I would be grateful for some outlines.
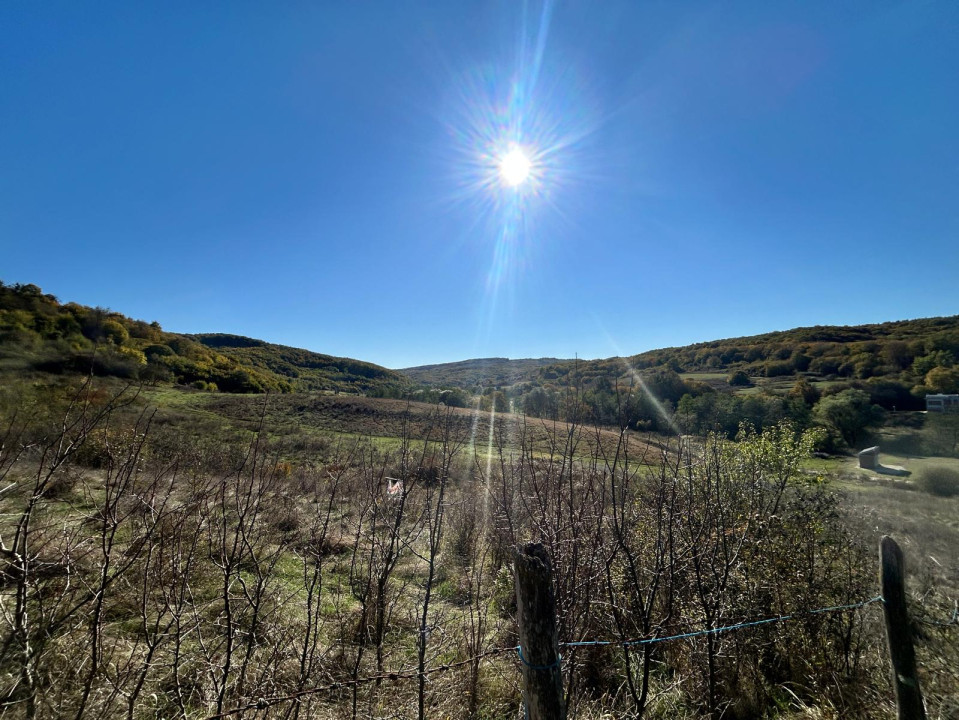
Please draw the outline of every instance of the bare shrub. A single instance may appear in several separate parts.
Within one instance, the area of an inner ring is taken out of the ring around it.
[[[959,471],[947,466],[931,466],[921,470],[915,482],[920,489],[926,492],[939,497],[953,497],[959,494]]]

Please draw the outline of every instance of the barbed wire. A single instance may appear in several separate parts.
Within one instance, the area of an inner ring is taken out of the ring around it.
[[[959,601],[955,601],[952,617],[946,622],[933,620],[919,619],[916,621],[925,625],[940,627],[947,627],[959,625]]]
[[[385,673],[331,683],[304,689],[286,695],[262,697],[253,702],[216,714],[207,716],[206,720],[218,720],[253,710],[263,710],[282,703],[296,701],[313,695],[355,687],[376,682],[406,680],[450,671],[495,656],[515,652],[520,662],[532,670],[539,671],[551,670],[561,665],[562,657],[560,653],[554,662],[546,665],[534,665],[526,659],[521,645],[488,650],[460,661],[440,665],[420,671],[416,669]],[[878,602],[884,602],[880,595],[859,602],[798,611],[788,614],[753,620],[715,628],[709,628],[672,635],[626,640],[588,640],[564,642],[559,644],[561,648],[617,646],[627,649],[639,646],[704,636],[792,620],[811,615],[856,610]],[[931,621],[921,621],[927,624],[942,626],[959,625],[959,603],[957,603],[951,619],[947,622]]]
[[[882,601],[882,596],[876,596],[867,600],[849,604],[796,612],[790,614],[743,622],[732,625],[715,628],[710,628],[684,633],[667,636],[621,641],[583,641],[560,643],[563,647],[604,646],[615,645],[625,647],[629,647],[690,638],[725,632],[795,619],[801,616],[857,609],[873,603]]]

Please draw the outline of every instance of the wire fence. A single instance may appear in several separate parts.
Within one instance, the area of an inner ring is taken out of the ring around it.
[[[561,665],[562,659],[561,653],[555,662],[547,665],[534,665],[528,662],[520,645],[487,650],[463,660],[436,666],[420,671],[416,669],[386,673],[340,681],[304,689],[287,695],[263,697],[244,705],[207,717],[207,720],[214,720],[240,715],[248,711],[263,710],[283,703],[298,701],[309,696],[346,689],[377,682],[407,680],[446,672],[473,664],[492,657],[515,652],[520,662],[534,670],[550,670]],[[561,648],[616,646],[628,649],[653,644],[694,638],[794,620],[803,617],[836,612],[849,612],[883,601],[882,596],[877,596],[853,603],[799,611],[788,614],[752,620],[715,628],[707,628],[673,635],[625,640],[584,640],[559,643]],[[921,620],[925,624],[943,627],[959,626],[959,602],[957,602],[951,618],[947,621]]]
[[[919,619],[918,622],[926,625],[940,627],[946,627],[959,625],[959,599],[954,604],[953,614],[949,620],[944,622],[942,621]]]

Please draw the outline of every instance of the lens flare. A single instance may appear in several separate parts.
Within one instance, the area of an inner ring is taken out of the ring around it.
[[[449,199],[470,208],[478,227],[483,227],[488,238],[511,237],[513,244],[527,244],[526,230],[532,222],[541,225],[568,218],[579,202],[578,187],[594,179],[591,139],[603,119],[594,100],[594,83],[560,53],[546,52],[554,0],[545,0],[541,3],[520,4],[524,10],[514,57],[493,57],[451,74],[441,120],[449,135]]]

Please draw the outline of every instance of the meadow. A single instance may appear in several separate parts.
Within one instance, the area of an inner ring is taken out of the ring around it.
[[[309,394],[231,396],[103,381],[62,380],[59,385],[9,384],[3,389],[2,502],[2,714],[6,717],[425,717],[514,718],[521,696],[512,577],[512,548],[531,539],[544,543],[553,564],[562,643],[589,639],[612,644],[564,651],[563,676],[571,717],[885,717],[894,714],[878,606],[810,616],[809,609],[860,602],[877,594],[876,539],[889,532],[906,552],[922,679],[931,716],[949,717],[957,702],[955,627],[920,623],[948,620],[958,589],[959,499],[931,497],[906,481],[867,476],[851,466],[852,458],[808,459],[815,439],[784,426],[743,434],[735,442],[717,435],[680,438],[396,400]],[[625,649],[623,641],[668,636],[782,615],[796,616],[790,622]],[[921,428],[892,428],[893,434],[924,433]]]

